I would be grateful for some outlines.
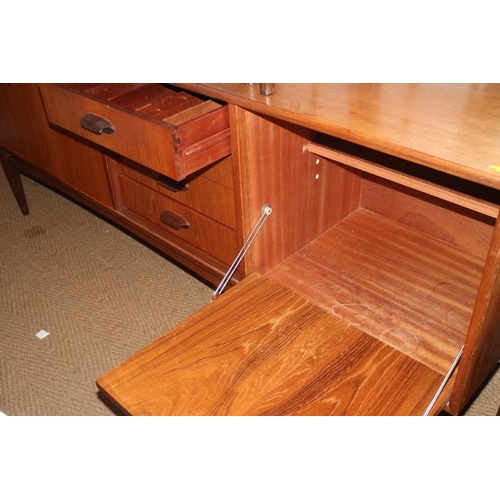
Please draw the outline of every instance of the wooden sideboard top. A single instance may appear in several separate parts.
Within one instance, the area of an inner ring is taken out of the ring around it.
[[[500,84],[332,84],[276,83],[274,96],[262,96],[257,85],[223,83],[225,84],[175,84],[183,88],[234,104],[252,111],[293,123],[396,156],[475,182],[500,189]]]

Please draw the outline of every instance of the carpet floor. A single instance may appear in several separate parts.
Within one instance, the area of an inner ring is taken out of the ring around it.
[[[27,217],[22,215],[9,188],[3,171],[0,167],[0,411],[8,415],[110,416],[118,414],[100,398],[95,385],[95,380],[210,301],[213,289],[152,249],[85,209],[31,179],[23,177],[30,213]],[[466,416],[495,415],[500,404],[500,370],[497,369],[464,412]],[[41,330],[49,333],[44,339],[36,336]]]

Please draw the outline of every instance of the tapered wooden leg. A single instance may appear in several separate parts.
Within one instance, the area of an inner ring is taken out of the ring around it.
[[[3,168],[6,175],[7,180],[13,193],[15,197],[19,207],[24,215],[29,215],[29,210],[24,189],[20,175],[17,169],[16,169],[10,165],[9,160],[10,155],[4,151],[0,149],[0,155]]]

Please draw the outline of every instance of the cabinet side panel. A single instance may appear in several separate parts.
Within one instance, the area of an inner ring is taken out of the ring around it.
[[[13,84],[0,87],[0,142],[11,152],[31,165],[43,170],[85,196],[108,208],[112,205],[108,178],[102,154],[98,148],[90,143],[81,142],[75,138],[54,129],[48,123],[38,87],[48,84]]]
[[[246,204],[243,208],[246,235],[259,219],[263,205],[271,204],[273,211],[250,250],[247,264],[256,271],[265,273],[328,229],[359,206],[361,177],[352,170],[335,165],[325,159],[308,152],[307,145],[310,141],[312,132],[300,127],[260,116],[237,108],[238,126],[232,130],[236,136],[233,140],[233,149],[241,176],[241,188],[245,193]]]
[[[500,359],[500,221],[500,217],[496,224],[491,245],[477,297],[469,330],[466,339],[465,348],[458,369],[457,376],[449,406],[452,413],[458,414],[471,398],[485,380],[489,376]]]
[[[36,84],[11,84],[7,85],[0,85],[0,144],[16,155],[21,157],[33,165],[41,166],[44,156],[44,136],[40,125],[45,116]]]

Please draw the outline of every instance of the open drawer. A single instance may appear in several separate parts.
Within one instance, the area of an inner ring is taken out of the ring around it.
[[[230,154],[230,132],[227,106],[158,84],[47,84],[39,85],[49,122],[112,151],[120,154],[175,180],[182,180],[188,175]]]
[[[378,340],[266,277],[255,273],[99,379],[97,386],[129,415],[423,415],[442,380],[442,375]]]

